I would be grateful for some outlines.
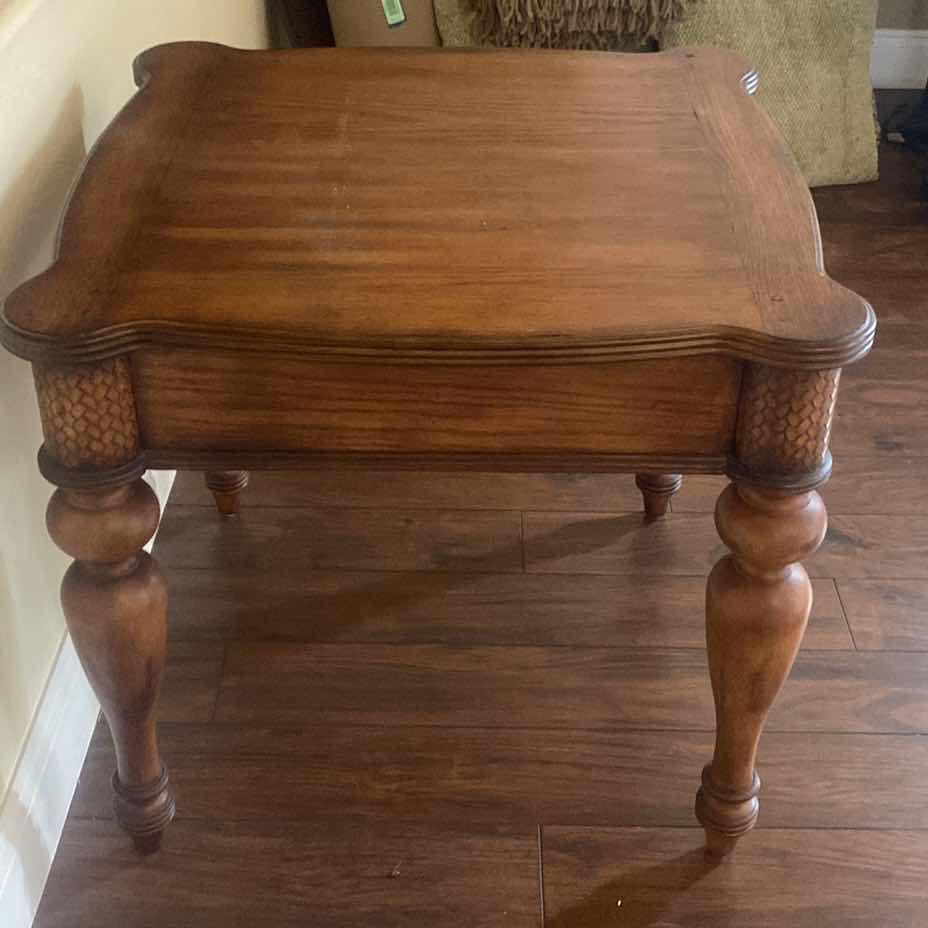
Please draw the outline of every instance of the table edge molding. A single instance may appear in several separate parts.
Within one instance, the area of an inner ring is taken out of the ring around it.
[[[620,338],[580,341],[523,338],[517,346],[507,342],[476,344],[466,336],[437,342],[424,337],[378,342],[326,342],[286,331],[264,331],[152,322],[113,326],[76,337],[59,338],[31,333],[17,326],[0,310],[0,343],[17,356],[34,363],[51,364],[94,363],[150,347],[179,347],[226,351],[251,351],[316,360],[351,360],[360,362],[430,364],[493,364],[591,363],[719,354],[774,366],[808,369],[839,368],[865,357],[874,342],[877,316],[867,303],[865,324],[845,338],[825,341],[780,339],[751,330],[729,327],[695,328],[632,333]]]

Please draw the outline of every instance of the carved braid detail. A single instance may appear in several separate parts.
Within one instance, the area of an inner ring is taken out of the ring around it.
[[[824,464],[827,452],[841,369],[811,371],[780,368],[750,363],[745,369],[739,411],[736,441],[736,457],[742,466],[757,473],[787,475],[813,472]]]
[[[139,453],[139,434],[128,360],[123,356],[92,364],[51,366],[34,365],[34,373],[46,450],[58,463],[67,468],[102,469],[118,466],[134,459]]]

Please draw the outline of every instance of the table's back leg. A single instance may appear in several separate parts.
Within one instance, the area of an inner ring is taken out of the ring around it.
[[[671,498],[682,486],[683,480],[681,475],[671,474],[638,473],[636,477],[636,483],[643,496],[646,521],[653,521],[666,515]]]
[[[205,480],[207,488],[212,492],[218,512],[225,518],[229,518],[239,515],[240,509],[241,493],[248,484],[249,480],[249,472],[242,470],[231,470],[227,471],[210,471],[205,473]]]

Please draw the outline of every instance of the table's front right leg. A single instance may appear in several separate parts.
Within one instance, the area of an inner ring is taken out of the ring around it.
[[[758,815],[759,778],[755,770],[756,749],[768,712],[788,675],[800,646],[812,604],[812,587],[800,560],[817,549],[826,531],[826,514],[820,495],[813,491],[795,495],[761,491],[732,484],[720,495],[715,516],[721,537],[732,551],[715,566],[708,580],[706,607],[707,649],[716,710],[716,741],[712,762],[704,769],[695,813],[706,830],[708,856],[720,859],[732,850],[738,838],[753,827]]]
[[[825,481],[830,471],[828,443],[839,375],[837,370],[806,371],[747,365],[743,379],[734,452],[728,468],[733,481],[723,492],[716,507],[716,525],[731,553],[716,565],[707,581],[706,630],[709,666],[716,711],[716,743],[711,763],[704,768],[695,811],[706,832],[708,856],[719,859],[731,851],[740,836],[752,829],[758,817],[760,780],[754,768],[758,743],[768,712],[790,671],[799,648],[812,604],[812,587],[801,561],[818,549],[827,529],[825,506],[814,488]]]

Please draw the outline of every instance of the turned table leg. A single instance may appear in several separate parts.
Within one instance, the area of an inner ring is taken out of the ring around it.
[[[112,732],[117,758],[117,769],[113,779],[115,815],[120,824],[131,836],[142,853],[157,849],[163,830],[175,814],[174,798],[156,741],[156,705],[165,659],[166,637],[166,587],[155,560],[141,549],[156,531],[160,508],[154,492],[142,479],[114,488],[89,490],[57,489],[46,511],[49,533],[61,549],[75,558],[62,583],[62,601],[68,626],[78,654]]]
[[[704,769],[695,812],[705,829],[707,856],[721,858],[730,852],[740,836],[752,829],[757,819],[760,781],[755,770],[757,744],[770,707],[788,675],[800,645],[812,603],[812,590],[807,574],[799,561],[814,552],[824,537],[828,519],[820,495],[813,491],[792,494],[731,484],[720,496],[716,509],[716,522],[720,535],[732,552],[718,563],[709,576],[707,592],[707,644],[717,723],[715,750],[711,763]]]
[[[218,512],[225,518],[237,516],[240,511],[240,494],[249,483],[249,472],[242,470],[232,470],[228,471],[214,471],[206,472],[205,477],[206,485],[213,495]]]
[[[653,521],[661,518],[666,515],[671,497],[682,487],[683,479],[681,475],[673,474],[660,474],[640,473],[636,475],[636,484],[642,494],[644,503],[646,521]]]

